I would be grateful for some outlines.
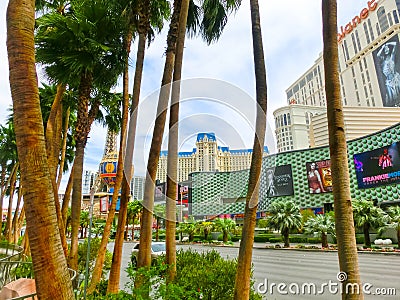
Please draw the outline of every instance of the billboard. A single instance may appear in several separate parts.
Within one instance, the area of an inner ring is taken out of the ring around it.
[[[165,202],[166,196],[166,183],[164,182],[162,183],[156,183],[155,187],[154,200],[156,202]]]
[[[308,184],[309,186],[309,192],[313,194],[324,193],[332,191],[332,184],[331,165],[330,160],[321,160],[323,161],[307,162],[306,164]]]
[[[357,178],[358,186],[361,189],[368,188],[400,182],[400,142],[397,142],[390,145],[370,151],[352,155],[353,159]]]
[[[294,194],[293,185],[293,181],[291,165],[285,165],[281,166],[278,166],[270,168],[267,168],[266,172],[267,192],[267,197],[271,198],[272,197],[286,196]]]
[[[400,66],[399,39],[397,35],[395,35],[384,43],[378,48],[372,52],[373,57],[379,85],[379,87],[384,108],[385,107],[400,107]]]

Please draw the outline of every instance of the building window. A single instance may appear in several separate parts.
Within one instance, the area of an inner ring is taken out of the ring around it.
[[[367,20],[370,33],[371,39],[373,41],[375,39],[371,23],[371,20],[369,19]]]
[[[381,34],[378,22],[376,25],[376,28],[378,36]]]
[[[371,40],[370,41],[370,36],[368,30],[367,25],[364,21],[363,26],[365,35],[367,40],[367,44],[370,44]]]
[[[389,24],[389,26],[390,28],[393,24],[393,22],[391,14],[389,13],[387,16]]]
[[[356,43],[354,34],[352,32],[351,37],[354,50],[354,54],[355,54],[359,51],[358,50]]]
[[[398,15],[396,10],[392,10],[394,11],[392,12],[394,21],[395,24],[399,23]]]
[[[355,36],[358,48],[358,51],[362,50],[361,49],[361,45],[359,37],[358,30],[355,31]]]
[[[347,44],[346,40],[344,40],[343,43],[344,52],[345,56],[344,54],[346,60],[349,60],[350,57],[349,56]],[[322,80],[321,81],[322,83]]]
[[[382,32],[386,31],[389,27],[387,18],[386,13],[384,7],[380,7],[377,12],[378,19],[381,31]],[[380,35],[379,31],[378,30],[378,35]]]

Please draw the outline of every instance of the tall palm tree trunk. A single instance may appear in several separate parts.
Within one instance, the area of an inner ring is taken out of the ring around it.
[[[10,175],[11,177],[9,193],[9,199],[7,217],[5,229],[5,234],[7,241],[11,242],[12,238],[12,212],[15,189],[17,178],[17,173],[19,168],[19,164],[17,161],[16,165],[17,167],[13,169],[15,171],[11,174]]]
[[[366,222],[363,226],[364,242],[364,243],[367,247],[371,247],[371,241],[369,232],[370,228],[370,224]]]
[[[67,228],[67,217],[69,205],[71,199],[71,195],[73,183],[73,167],[72,167],[67,185],[65,191],[62,205],[61,212],[65,228],[64,227],[65,232]]]
[[[343,283],[343,290],[342,299],[363,299],[362,291],[360,294],[353,294],[347,293],[345,288],[348,283],[353,283],[361,285],[358,264],[358,258],[356,245],[349,179],[348,159],[346,139],[344,127],[343,110],[340,94],[338,51],[337,32],[337,5],[336,0],[322,0],[322,7],[323,31],[323,39],[324,47],[323,52],[325,75],[325,88],[327,100],[327,108],[329,139],[329,144],[331,164],[335,219],[336,230],[340,271],[347,273],[347,279]]]
[[[73,169],[73,181],[71,207],[71,247],[68,259],[69,265],[72,269],[77,270],[78,264],[78,236],[79,232],[81,207],[82,193],[82,180],[84,156],[84,152],[91,125],[98,111],[100,103],[98,102],[93,103],[89,113],[89,102],[92,84],[92,74],[82,74],[79,89],[79,98],[77,120],[75,132],[75,138],[76,144],[75,157]]]
[[[151,262],[151,251],[152,229],[153,218],[154,200],[155,179],[158,164],[166,118],[168,104],[170,93],[170,84],[172,80],[172,76],[175,56],[176,42],[178,29],[180,9],[181,0],[175,0],[173,15],[170,24],[167,40],[167,44],[166,57],[158,105],[157,109],[157,113],[148,160],[143,203],[143,210],[141,220],[141,233],[138,258],[138,267],[150,266]],[[135,281],[135,287],[141,287],[143,278],[137,278]]]
[[[57,218],[54,203],[54,198],[47,160],[43,125],[40,107],[35,61],[34,33],[35,15],[35,1],[10,0],[7,9],[7,44],[11,92],[13,101],[14,121],[17,146],[21,172],[21,179],[24,186],[24,201],[26,209],[27,229],[30,233],[30,245],[37,293],[39,299],[74,299],[74,294],[66,261],[62,251],[62,247],[57,224]]]
[[[176,205],[177,185],[178,149],[178,133],[180,90],[180,84],[182,69],[184,46],[185,42],[186,28],[189,5],[190,0],[181,0],[178,36],[176,46],[176,50],[173,77],[171,102],[170,111],[168,147],[167,174],[166,209],[166,262],[169,266],[168,272],[167,281],[172,282],[176,275],[176,240],[175,236],[176,230]]]
[[[18,224],[19,215],[19,211],[21,203],[22,197],[22,181],[19,186],[18,193],[17,203],[16,206],[12,222],[12,236],[11,234],[12,239],[12,243],[17,244],[19,236],[18,228],[17,224]]]
[[[64,169],[65,160],[67,145],[68,130],[69,126],[70,107],[68,107],[65,118],[63,126],[63,135],[61,151],[61,155],[57,179],[57,189],[59,189],[61,183],[63,171]]]
[[[49,164],[49,170],[52,182],[55,204],[60,235],[65,255],[67,256],[68,251],[68,247],[64,229],[64,223],[62,217],[60,205],[58,197],[58,189],[56,181],[56,173],[58,164],[58,160],[60,148],[60,138],[61,134],[59,126],[59,118],[62,117],[62,99],[66,88],[65,84],[57,84],[57,92],[53,103],[51,109],[49,117],[46,128],[45,136],[46,140],[46,151]]]
[[[252,251],[254,240],[254,231],[256,223],[256,217],[262,160],[266,127],[267,95],[267,90],[266,73],[260,20],[258,0],[250,0],[254,59],[256,86],[257,109],[256,126],[251,165],[250,169],[248,190],[246,198],[245,215],[241,241],[239,251],[237,272],[235,282],[234,299],[249,299],[250,292]]]
[[[131,32],[126,35],[124,43],[127,55],[127,57],[123,75],[123,94],[122,115],[122,119],[120,139],[120,145],[117,170],[117,176],[113,196],[118,200],[119,191],[122,185],[122,183],[126,181],[124,178],[124,163],[125,157],[127,128],[129,116],[129,93],[128,88],[129,81],[128,56],[129,56],[132,39],[132,34]],[[108,293],[118,293],[119,289],[120,274],[122,255],[122,249],[123,245],[127,211],[127,204],[129,200],[129,197],[122,197],[123,191],[121,191],[120,205],[118,217],[116,236],[113,252],[113,256],[108,285],[107,290]],[[107,246],[107,242],[104,246],[104,253]]]
[[[4,185],[4,187],[1,194],[0,205],[0,211],[3,212],[3,203],[4,197],[10,184],[12,178],[12,174],[15,172],[19,165],[17,162],[13,167],[10,174],[9,175],[7,180]],[[3,223],[3,214],[2,217],[0,219],[0,238],[1,238],[3,231],[2,233]],[[5,165],[3,168],[4,168],[4,173],[6,169]],[[6,227],[7,229],[7,226]]]

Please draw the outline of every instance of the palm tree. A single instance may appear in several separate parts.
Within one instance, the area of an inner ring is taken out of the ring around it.
[[[248,299],[250,296],[251,272],[252,251],[254,240],[254,231],[256,224],[256,217],[258,202],[258,195],[260,180],[262,160],[266,128],[267,98],[267,88],[266,73],[260,19],[258,0],[250,0],[251,16],[253,44],[254,65],[256,84],[256,93],[257,103],[256,130],[254,139],[252,157],[249,176],[249,181],[245,207],[245,216],[238,258],[238,264],[235,281],[234,299]]]
[[[318,216],[308,218],[304,225],[305,227],[305,232],[311,234],[315,232],[318,232],[321,236],[322,247],[327,249],[328,245],[327,234],[332,233],[330,234],[334,234],[335,230],[335,223],[334,219],[331,215],[325,214],[323,215],[316,215]]]
[[[130,49],[133,33],[133,29],[136,28],[139,35],[139,39],[137,56],[131,108],[132,110],[128,136],[126,155],[124,162],[124,174],[116,180],[122,180],[122,188],[118,224],[116,238],[114,247],[113,262],[110,272],[109,282],[107,290],[111,293],[116,293],[119,288],[119,278],[122,255],[123,234],[127,216],[127,207],[130,195],[130,183],[133,173],[133,169],[132,158],[134,150],[134,145],[137,117],[137,109],[139,102],[140,90],[144,59],[146,40],[147,36],[151,30],[150,24],[161,30],[164,19],[169,13],[168,1],[133,1],[129,0],[122,4],[125,8],[125,15],[127,18],[128,30],[124,38],[124,46],[126,53],[130,54]],[[123,79],[123,87],[124,99],[127,100],[128,90],[128,60],[126,63]],[[96,265],[100,268],[96,270],[99,275],[101,264],[97,265],[97,260]],[[125,150],[125,144],[121,145],[121,149]],[[101,246],[105,248],[106,244]],[[136,22],[137,18],[140,21]]]
[[[206,242],[208,239],[208,237],[211,232],[213,227],[213,223],[209,221],[199,221],[196,223],[197,227],[197,231],[203,234],[203,237]]]
[[[90,220],[89,211],[81,211],[80,218],[81,237],[82,238],[87,238],[87,229],[89,225]]]
[[[269,208],[270,215],[267,217],[268,219],[269,226],[281,232],[284,242],[284,247],[289,247],[289,236],[290,230],[295,229],[300,229],[302,224],[302,218],[300,213],[300,209],[298,205],[292,202],[283,200],[284,201],[277,201],[273,202]]]
[[[132,224],[132,228],[131,231],[132,239],[134,239],[134,227],[136,218],[138,217],[141,212],[142,208],[142,205],[140,201],[136,200],[135,200],[128,203],[127,216],[127,226],[130,222]],[[126,230],[127,232],[129,231],[127,230]]]
[[[172,91],[170,109],[168,148],[167,171],[166,209],[167,213],[166,224],[166,262],[170,267],[168,271],[167,281],[172,282],[176,275],[176,240],[175,236],[176,228],[176,202],[177,188],[178,144],[178,131],[179,111],[180,85],[186,30],[189,6],[189,0],[181,0],[178,32],[175,57],[173,76]]]
[[[388,216],[381,208],[374,206],[373,202],[368,200],[357,199],[352,201],[353,207],[353,215],[355,227],[363,229],[364,239],[364,244],[368,247],[372,246],[371,245],[370,235],[369,232],[372,227],[378,230],[386,227],[389,220]]]
[[[398,246],[400,249],[400,206],[392,206],[388,208],[387,213],[390,217],[391,225],[395,226],[397,233]]]
[[[331,161],[332,181],[334,204],[336,236],[337,240],[340,271],[347,273],[347,279],[342,283],[344,288],[348,283],[361,285],[358,264],[358,257],[356,245],[351,199],[346,136],[345,136],[342,104],[340,93],[339,70],[337,32],[337,5],[336,0],[322,0],[322,7],[323,37],[323,56],[325,75],[325,90],[326,94],[330,157]],[[346,291],[342,295],[342,299],[363,299],[362,294],[354,294]]]
[[[172,74],[175,56],[177,33],[178,29],[181,1],[175,0],[173,6],[173,13],[167,38],[167,43],[166,56],[163,75],[158,103],[155,123],[152,138],[148,159],[143,204],[143,209],[141,221],[141,232],[138,259],[138,267],[149,267],[151,263],[151,248],[154,201],[155,178],[158,164],[166,118],[168,104],[170,93],[170,89],[169,85],[172,80]],[[135,281],[135,287],[138,288],[142,286],[144,281],[144,277],[137,277]]]
[[[35,0],[27,1],[11,0],[8,5],[7,12],[7,45],[10,79],[10,84],[13,102],[15,131],[21,172],[21,179],[24,186],[24,199],[27,223],[27,229],[29,236],[37,294],[39,299],[74,299],[74,294],[66,261],[63,251],[57,223],[52,185],[48,168],[43,125],[38,92],[34,50]]]
[[[236,224],[237,223],[233,220],[228,218],[217,218],[214,222],[214,226],[216,230],[221,230],[223,234],[223,241],[224,243],[228,242],[228,236],[229,232],[233,230],[235,228]]]
[[[189,242],[193,242],[195,233],[197,232],[197,224],[193,221],[189,222],[182,222],[179,224],[178,231],[189,235]]]
[[[117,76],[122,72],[123,53],[120,38],[124,29],[119,19],[121,13],[114,9],[110,9],[115,3],[110,0],[87,1],[71,2],[71,10],[68,14],[62,15],[55,13],[46,14],[38,20],[39,27],[37,37],[37,56],[39,61],[45,65],[45,70],[49,77],[62,83],[66,83],[78,86],[79,96],[77,121],[74,135],[76,146],[74,166],[72,200],[72,225],[71,248],[69,255],[69,262],[73,270],[77,268],[78,231],[80,212],[80,205],[82,190],[82,174],[84,151],[91,126],[99,110],[100,98],[96,96],[91,102],[91,95],[95,91],[107,90],[116,83]]]

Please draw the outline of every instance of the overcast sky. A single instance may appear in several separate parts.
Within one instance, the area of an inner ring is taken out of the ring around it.
[[[180,125],[180,151],[190,151],[194,146],[195,137],[198,132],[215,132],[220,144],[235,149],[252,147],[254,119],[254,103],[241,105],[239,100],[255,98],[255,85],[252,49],[249,1],[243,1],[242,6],[236,14],[231,15],[224,32],[218,43],[207,46],[199,37],[187,40],[185,49],[182,80],[191,79],[184,84],[188,93],[181,110],[182,121]],[[270,125],[270,132],[267,138],[267,145],[273,152],[275,148],[272,133],[274,128],[272,113],[275,109],[286,105],[286,89],[313,65],[322,49],[322,33],[321,0],[260,0],[260,12],[267,72],[268,96],[268,121]],[[167,25],[147,51],[142,85],[141,100],[143,104],[139,110],[143,126],[138,128],[138,136],[135,151],[135,174],[143,176],[152,132],[151,122],[155,109],[154,103],[157,99],[157,88],[159,90],[165,58],[163,54],[165,50]],[[8,64],[6,46],[6,1],[0,1],[0,123],[4,124],[7,115],[6,108],[11,105],[11,99],[8,78]],[[85,169],[97,170],[103,151],[105,140],[105,130],[96,124],[92,130],[86,151]],[[367,5],[367,0],[338,0],[338,26],[345,25]],[[208,90],[212,85],[212,94],[201,93]],[[133,51],[131,64],[134,65],[135,51]],[[207,78],[203,82],[193,78]],[[163,143],[163,149],[167,149],[167,143]],[[135,44],[131,49],[137,49]],[[195,89],[201,85],[202,89]]]

